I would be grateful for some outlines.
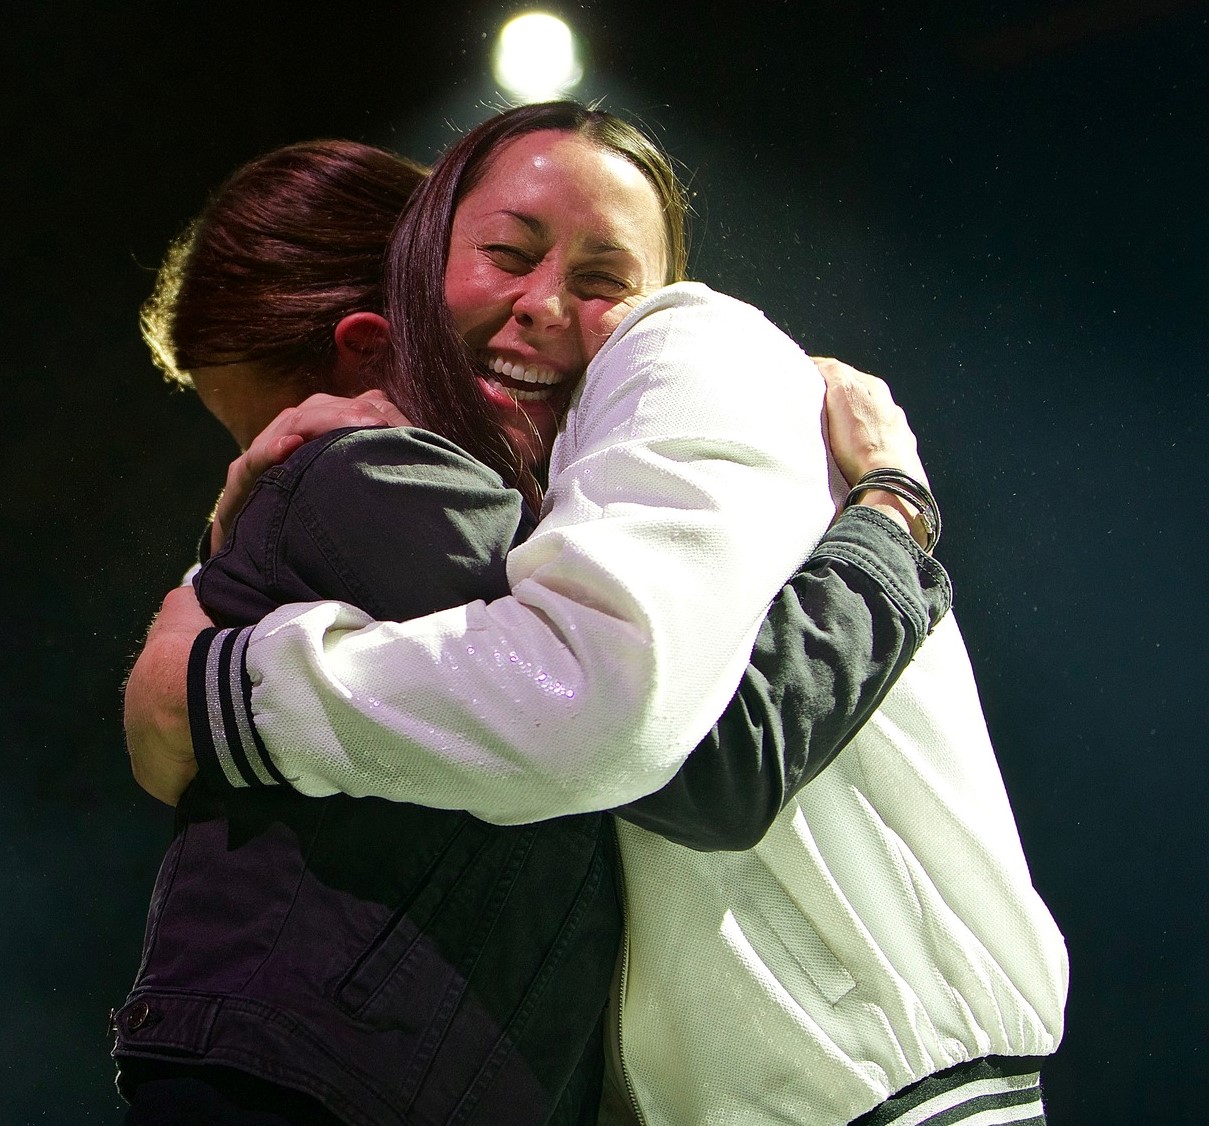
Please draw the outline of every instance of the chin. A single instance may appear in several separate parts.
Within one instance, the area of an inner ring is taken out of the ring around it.
[[[505,420],[503,428],[510,443],[528,469],[533,469],[542,464],[548,459],[549,452],[557,433],[557,419],[553,417],[551,412],[550,417],[543,419],[532,418],[532,425],[515,417]],[[514,413],[524,416],[526,412],[519,411]]]
[[[557,434],[559,422],[567,397],[557,395],[548,399],[519,401],[508,394],[497,384],[480,377],[479,382],[483,395],[493,407],[501,429],[527,468],[533,469],[546,462]]]

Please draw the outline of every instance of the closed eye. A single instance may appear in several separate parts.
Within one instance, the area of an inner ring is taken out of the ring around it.
[[[630,283],[618,277],[606,274],[596,273],[576,274],[574,281],[577,288],[591,295],[614,295],[629,291],[631,287]]]
[[[533,256],[517,247],[506,244],[487,244],[480,247],[483,252],[488,255],[497,266],[514,273],[526,272],[534,268],[536,262]]]

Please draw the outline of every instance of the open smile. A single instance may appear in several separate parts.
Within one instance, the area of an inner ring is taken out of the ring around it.
[[[543,401],[553,397],[559,384],[568,379],[566,374],[544,365],[506,359],[500,355],[488,356],[484,364],[487,382],[498,387],[518,402]]]

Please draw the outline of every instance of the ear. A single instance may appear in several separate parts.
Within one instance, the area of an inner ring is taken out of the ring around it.
[[[389,341],[389,323],[379,314],[366,311],[347,315],[339,321],[334,331],[334,339],[337,352],[333,375],[336,393],[356,395],[374,386],[370,381],[378,370],[375,362],[385,349]]]

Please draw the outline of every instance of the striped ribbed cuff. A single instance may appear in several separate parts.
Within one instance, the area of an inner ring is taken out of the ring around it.
[[[851,1126],[1009,1126],[1044,1126],[1046,1118],[1041,1096],[1039,1067],[1043,1060],[1033,1057],[986,1057],[946,1069],[905,1088],[879,1106],[854,1120]]]
[[[251,685],[244,660],[253,627],[238,629],[207,629],[193,643],[188,667],[188,710],[194,749],[202,781],[210,788],[220,789],[286,785],[285,779],[272,762],[255,728],[251,705]]]

